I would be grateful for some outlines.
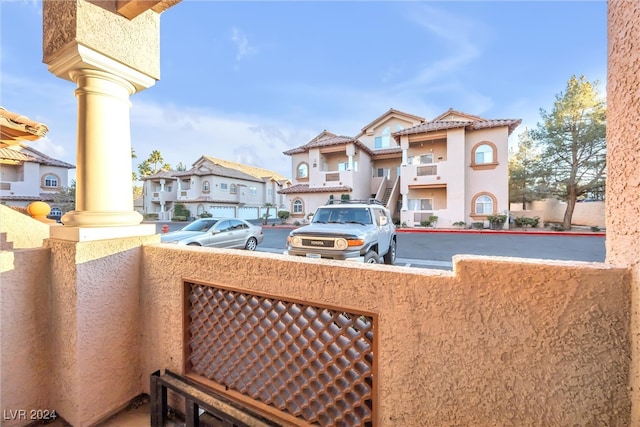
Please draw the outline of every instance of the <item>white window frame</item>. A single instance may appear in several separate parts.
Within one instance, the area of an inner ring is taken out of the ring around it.
[[[303,212],[304,207],[303,203],[301,199],[297,199],[293,201],[292,208],[293,214],[303,214],[304,210]]]
[[[412,199],[408,199],[408,211],[433,211],[434,207],[433,198],[421,198],[419,199],[416,198]],[[424,202],[428,202],[427,203],[429,207],[423,207]]]
[[[490,196],[486,195],[481,195],[476,198],[474,206],[474,213],[478,215],[489,215],[493,214],[494,209],[493,204],[493,200]],[[482,206],[482,210],[481,213],[478,209],[479,206]],[[487,206],[490,208],[489,211],[485,211]]]

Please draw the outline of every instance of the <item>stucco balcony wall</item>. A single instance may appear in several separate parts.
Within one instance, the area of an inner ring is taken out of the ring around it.
[[[183,280],[192,279],[248,292],[256,292],[318,304],[358,309],[378,313],[378,422],[380,426],[415,425],[629,425],[631,406],[628,390],[630,350],[629,276],[627,270],[596,263],[556,262],[503,258],[460,256],[454,258],[454,272],[448,272],[286,257],[281,255],[158,245],[145,245],[140,296],[142,330],[141,355],[143,378],[164,367],[180,372],[183,368]]]

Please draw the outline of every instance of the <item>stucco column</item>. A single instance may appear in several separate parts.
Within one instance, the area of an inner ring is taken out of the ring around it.
[[[640,211],[640,170],[637,166],[640,161],[637,138],[640,128],[640,58],[637,54],[640,50],[640,3],[636,1],[620,0],[608,0],[608,68],[607,91],[607,153],[606,224],[607,235],[606,244],[606,261],[615,265],[629,267],[631,274],[631,357],[629,377],[629,389],[632,405],[631,425],[636,426],[640,425],[640,223],[637,216]]]
[[[142,216],[133,210],[133,197],[128,190],[131,186],[131,151],[129,111],[130,105],[129,96],[135,92],[135,87],[126,80],[115,75],[102,71],[87,69],[71,70],[70,77],[79,85],[75,92],[78,102],[76,210],[66,214],[61,218],[64,224],[70,226],[106,226],[139,224],[142,220]]]
[[[403,166],[407,165],[408,161],[408,151],[409,145],[408,136],[404,135],[402,137],[401,135],[401,139],[400,143],[402,151],[402,161],[401,165]]]

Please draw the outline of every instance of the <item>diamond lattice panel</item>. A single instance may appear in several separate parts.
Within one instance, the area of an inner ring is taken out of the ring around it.
[[[374,322],[373,317],[233,291],[187,282],[188,304],[186,308],[187,324],[187,373],[198,375],[309,422],[324,426],[371,426],[373,418],[373,352]]]

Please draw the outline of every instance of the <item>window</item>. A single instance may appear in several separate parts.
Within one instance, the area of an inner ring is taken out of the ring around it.
[[[375,147],[376,149],[383,148],[387,148],[390,146],[390,142],[391,136],[390,138],[391,130],[388,126],[383,129],[382,134],[381,136],[375,137]]]
[[[349,166],[348,160],[347,162],[344,162],[338,163],[338,171],[344,171],[348,170]]]
[[[475,203],[475,213],[479,215],[489,215],[493,213],[493,200],[490,196],[486,195],[482,195],[477,197]]]
[[[418,156],[412,156],[408,157],[408,164],[413,165],[427,164],[431,164],[434,163],[433,158],[434,160],[432,152],[427,154],[423,154]]]
[[[493,150],[491,146],[484,144],[476,148],[475,155],[475,163],[480,164],[493,163]]]
[[[209,192],[210,190],[210,185],[208,181],[204,181],[202,185],[202,191],[205,192]]]
[[[412,211],[431,210],[433,210],[433,199],[428,198],[430,199],[409,199],[408,202],[408,209]]]
[[[274,196],[273,195],[273,189],[269,188],[268,190],[267,188],[267,195],[270,197]]]
[[[249,189],[249,194],[252,195],[256,195],[257,193],[257,187],[253,186],[250,186]]]
[[[57,176],[51,174],[44,176],[44,186],[47,187],[58,187],[59,181]]]
[[[303,204],[302,200],[298,199],[296,199],[293,203],[293,208],[292,210],[293,214],[303,214]]]
[[[237,194],[237,188],[236,184],[231,184],[230,189],[230,194]]]
[[[228,191],[228,184],[226,183],[221,183],[220,186],[220,190],[223,191]]]
[[[390,179],[390,174],[391,170],[387,168],[378,168],[374,170],[374,177],[385,177]]]
[[[61,216],[62,214],[62,212],[60,208],[58,207],[52,207],[49,215],[54,216]]]
[[[308,178],[308,164],[306,163],[302,163],[298,166],[297,171],[297,178]]]
[[[168,192],[172,192],[172,187],[173,186],[169,185],[167,186],[166,187],[166,191]]]
[[[197,215],[199,216],[204,213],[204,206],[200,204],[200,205],[197,206]]]

